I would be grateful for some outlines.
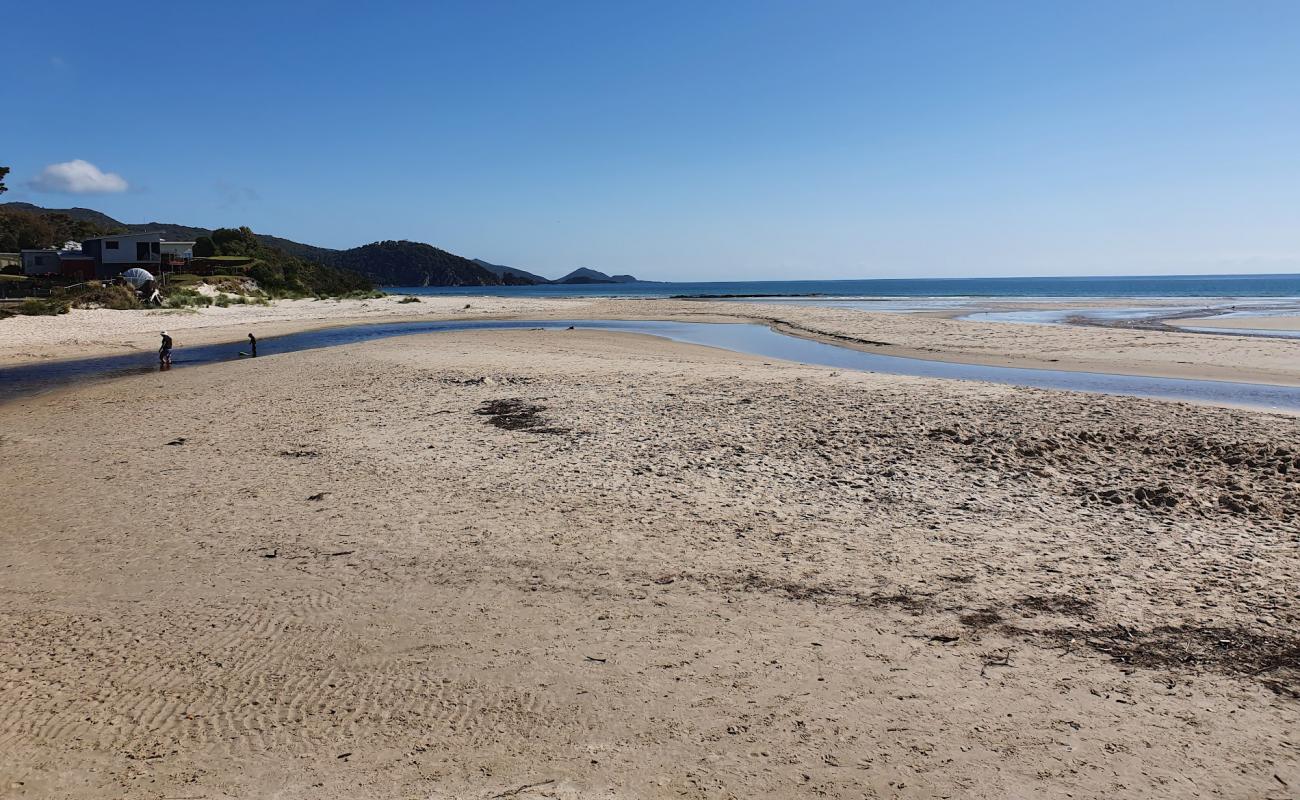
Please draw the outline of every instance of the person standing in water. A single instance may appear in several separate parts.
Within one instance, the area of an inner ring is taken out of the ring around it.
[[[250,349],[250,357],[257,357],[257,341],[255,335],[249,332],[248,337]]]
[[[173,346],[173,340],[164,329],[161,333],[161,344],[159,351],[160,366],[170,367],[171,363],[171,357]]]

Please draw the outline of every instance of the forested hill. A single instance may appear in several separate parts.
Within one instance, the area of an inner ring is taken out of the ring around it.
[[[502,285],[503,279],[470,260],[424,243],[401,240],[377,242],[343,251],[332,251],[319,257],[323,263],[350,269],[369,277],[380,285],[401,286],[455,286]]]
[[[552,282],[548,278],[514,267],[496,264],[475,258],[474,262],[485,269],[497,275],[511,285],[546,284]]]
[[[504,279],[470,260],[427,244],[407,241],[383,241],[345,250],[318,247],[266,234],[254,234],[259,242],[302,260],[359,272],[376,284],[394,286],[460,286],[529,284],[527,279]],[[170,239],[189,241],[211,236],[210,229],[165,222],[123,223],[96,210],[84,208],[48,209],[25,203],[3,203],[0,209],[38,214],[61,214],[94,227],[92,234],[158,232]]]
[[[302,260],[358,272],[377,284],[389,286],[469,286],[607,283],[620,283],[637,281],[632,275],[610,275],[583,267],[553,281],[526,270],[469,259],[424,243],[403,240],[378,242],[345,250],[324,248],[261,233],[254,234],[259,242]],[[212,235],[211,229],[164,222],[124,223],[96,210],[78,207],[59,209],[44,208],[26,203],[0,203],[0,211],[24,212],[18,215],[62,215],[79,224],[55,226],[56,230],[68,232],[69,238],[124,232],[130,233],[159,232],[168,239],[191,241]],[[39,246],[61,245],[61,241]]]

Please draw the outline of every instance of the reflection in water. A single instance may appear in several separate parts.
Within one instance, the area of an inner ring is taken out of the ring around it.
[[[816,307],[902,314],[934,312],[958,312],[955,318],[968,321],[1052,325],[1087,324],[1109,326],[1127,323],[1168,323],[1189,331],[1215,333],[1229,333],[1278,338],[1300,338],[1295,332],[1249,328],[1248,318],[1262,316],[1300,316],[1300,300],[1288,297],[1192,298],[1167,298],[1159,305],[1088,305],[1089,301],[1076,297],[1006,297],[994,298],[932,297],[885,298],[791,297],[730,298],[742,302]],[[1244,318],[1241,328],[1212,330],[1178,325],[1178,320],[1197,317]],[[1054,308],[1015,308],[1014,304],[1056,303]],[[1093,298],[1094,303],[1105,298]]]
[[[1255,329],[1247,327],[1236,328],[1191,326],[1174,323],[1179,330],[1195,332],[1217,334],[1234,334],[1272,338],[1300,339],[1300,331],[1276,329]],[[1248,319],[1242,321],[1248,324]]]
[[[1081,308],[1020,310],[980,312],[963,315],[961,319],[975,321],[1032,324],[1067,324],[1076,320],[1083,320],[1092,323],[1106,323],[1137,320],[1152,319],[1186,310],[1167,307],[1145,308]]]
[[[465,330],[538,329],[538,336],[563,335],[563,329],[570,327],[655,335],[682,342],[716,347],[748,354],[834,368],[923,377],[982,381],[1023,386],[1169,399],[1300,412],[1300,388],[1215,381],[1204,381],[962,364],[883,355],[780,334],[762,325],[652,321],[595,320],[434,321],[359,325],[304,332],[259,340],[259,356],[350,344],[394,336]],[[71,361],[39,363],[0,369],[0,398],[8,398],[81,381],[152,372],[151,352]],[[239,359],[237,343],[181,348],[175,364],[184,368]]]
[[[1261,316],[1288,316],[1300,313],[1293,302],[1282,303],[1276,298],[1254,300],[1235,300],[1231,302],[1169,305],[1146,307],[1090,307],[1084,306],[1049,309],[1029,309],[973,312],[958,318],[972,321],[1062,325],[1082,322],[1103,325],[1127,322],[1163,322],[1178,326],[1178,319],[1195,317],[1242,318],[1242,328],[1212,330],[1205,328],[1177,326],[1191,331],[1243,333],[1271,337],[1291,338],[1294,334],[1285,331],[1254,329],[1249,328],[1249,318]]]

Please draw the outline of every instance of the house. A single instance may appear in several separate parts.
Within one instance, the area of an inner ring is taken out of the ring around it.
[[[60,270],[59,250],[51,249],[27,249],[21,250],[21,262],[24,275],[35,275],[58,274]]]
[[[111,280],[130,268],[141,267],[156,275],[188,267],[193,257],[193,241],[165,241],[160,232],[136,233],[91,238],[80,243],[68,242],[61,251],[52,248],[23,250],[20,255],[23,273],[27,275],[61,275],[82,280]]]
[[[193,241],[170,241],[164,240],[162,231],[97,237],[84,240],[81,244],[81,255],[94,260],[94,277],[101,280],[110,279],[133,267],[139,267],[156,274],[186,267],[193,257]]]
[[[57,250],[52,249],[29,249],[21,251],[21,258],[23,273],[28,276],[43,275],[62,275],[84,281],[95,278],[95,260],[79,250]]]
[[[95,277],[102,280],[112,278],[129,268],[140,267],[153,272],[157,271],[161,260],[161,245],[163,238],[160,231],[134,234],[123,234],[86,239],[82,243],[82,254],[95,260]]]

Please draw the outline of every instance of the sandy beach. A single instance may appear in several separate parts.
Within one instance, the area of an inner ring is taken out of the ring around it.
[[[1187,332],[1057,325],[1026,325],[951,319],[941,315],[876,313],[847,309],[761,303],[621,299],[566,299],[448,296],[422,297],[420,303],[402,303],[397,295],[373,300],[278,301],[270,305],[144,312],[77,309],[63,316],[0,319],[0,365],[157,349],[159,330],[169,329],[181,349],[187,345],[241,341],[250,331],[262,338],[314,328],[371,322],[494,318],[549,319],[588,318],[760,322],[782,331],[884,354],[989,365],[1248,382],[1300,386],[1300,364],[1296,341]]]
[[[0,797],[379,797],[1290,798],[1300,786],[1300,607],[1300,420],[1273,414],[967,383],[836,372],[644,337],[583,331],[466,332],[420,336],[130,377],[0,405],[0,553]],[[1082,364],[1114,355],[1122,366],[1229,370],[1296,378],[1294,344],[1203,335],[1054,328],[1007,347],[1029,327],[811,310],[789,320],[804,329],[951,356]],[[0,321],[7,356],[64,355],[73,315],[34,329]],[[420,310],[450,316],[466,303],[504,314],[609,313],[607,303],[458,300]],[[153,319],[97,332],[104,347],[150,347]],[[204,314],[167,321],[178,338],[243,334]],[[696,317],[747,310],[713,303],[673,305]],[[661,315],[664,305],[623,303],[616,313]],[[331,323],[312,318],[261,321],[286,326]]]

